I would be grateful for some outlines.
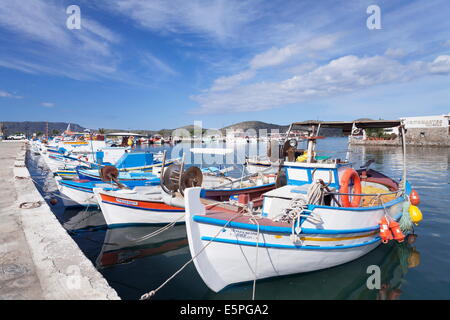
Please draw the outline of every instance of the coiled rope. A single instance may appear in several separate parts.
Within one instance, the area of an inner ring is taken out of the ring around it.
[[[324,195],[324,189],[322,185],[318,180],[315,183],[311,185],[308,191],[306,198],[301,196],[292,199],[289,204],[281,213],[273,219],[274,221],[287,223],[292,225],[292,232],[290,237],[293,242],[296,242],[300,240],[299,235],[301,232],[301,218],[305,218],[316,223],[320,223],[321,221],[320,217],[318,217],[311,211],[306,209],[308,204],[322,204]]]

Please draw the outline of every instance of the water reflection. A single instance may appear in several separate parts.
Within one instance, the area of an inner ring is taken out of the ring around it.
[[[387,245],[382,245],[362,258],[340,266],[324,270],[279,278],[275,278],[258,281],[256,287],[256,299],[292,299],[296,300],[321,299],[388,299],[396,296],[391,292],[401,293],[400,288],[408,269],[417,265],[420,258],[417,248],[407,243],[398,244],[392,242]],[[252,283],[228,288],[217,294],[212,294],[207,297],[213,299],[250,299],[252,294]],[[371,265],[378,265],[381,270],[381,290],[369,290],[366,283],[369,276],[366,269]]]
[[[186,230],[184,225],[178,225],[159,234],[160,227],[129,227],[109,229],[107,231],[100,255],[96,258],[96,266],[98,269],[111,267],[115,265],[133,262],[134,260],[143,258],[148,256],[159,255],[188,246],[188,241],[186,235]]]

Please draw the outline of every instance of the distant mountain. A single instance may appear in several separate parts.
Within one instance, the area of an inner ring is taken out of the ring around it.
[[[290,125],[280,125],[258,121],[243,121],[245,122],[241,122],[231,125],[227,126],[221,129],[224,134],[226,134],[227,130],[241,130],[244,132],[248,130],[255,130],[258,134],[259,130],[263,130],[265,129],[269,133],[273,130],[277,130],[281,133],[286,132],[289,126]]]
[[[0,122],[0,126],[3,131],[3,135],[13,135],[17,133],[21,133],[29,136],[35,133],[45,133],[46,131],[47,122],[40,122],[26,121],[22,122],[4,121],[5,122]],[[69,123],[63,122],[48,122],[48,129],[49,135],[61,133],[67,129]],[[77,124],[71,123],[70,126],[71,131],[82,132],[85,128]]]
[[[31,121],[17,122],[13,122],[9,121],[5,122],[0,122],[0,132],[3,125],[4,135],[12,135],[18,133],[22,133],[27,135],[31,135],[34,133],[45,133],[46,129],[46,122],[35,122]],[[266,129],[269,134],[273,130],[279,130],[280,134],[288,131],[289,125],[280,125],[258,121],[244,121],[227,126],[219,129],[225,136],[228,130],[241,130],[244,132],[250,129],[254,130],[258,133],[260,129]],[[171,135],[175,129],[185,129],[192,135],[197,127],[193,125],[187,125],[185,126],[173,129],[149,130],[110,129],[104,128],[100,128],[94,131],[102,130],[104,133],[121,132],[132,132],[151,136],[157,134],[167,137]],[[69,123],[65,122],[48,122],[48,126],[49,134],[52,135],[61,133],[66,130]],[[340,129],[322,128],[319,135],[332,136],[341,136],[342,132]],[[71,123],[70,126],[71,131],[79,132],[83,132],[85,128],[75,123]],[[203,128],[203,134],[207,129],[208,128]]]

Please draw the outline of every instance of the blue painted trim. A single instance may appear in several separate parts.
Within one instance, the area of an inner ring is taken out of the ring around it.
[[[293,189],[289,192],[293,193],[306,194],[307,194],[307,191],[303,190],[297,190]]]
[[[410,183],[409,184],[408,180],[406,180],[405,188],[405,192],[407,195],[411,195],[410,194],[412,191],[412,187]]]
[[[355,229],[324,229],[302,228],[301,234],[340,234],[361,233],[379,230],[379,225],[370,227]],[[195,222],[203,223],[221,226],[223,227],[228,222],[225,220],[217,219],[205,216],[194,215],[192,218]],[[292,227],[282,227],[264,226],[260,226],[259,229],[260,232],[291,234],[292,232]],[[227,226],[227,228],[237,228],[250,230],[254,231],[258,231],[258,229],[257,225],[244,223],[240,223],[231,221]],[[400,209],[400,213],[393,218],[397,221],[401,218],[402,212]],[[303,219],[300,224],[307,218],[301,218]]]
[[[310,184],[310,183],[306,181],[294,180],[288,180],[287,178],[287,185],[291,185],[300,186],[308,184]]]
[[[288,185],[298,185],[311,184],[313,181],[312,171],[314,170],[319,171],[332,171],[332,175],[335,181],[331,183],[330,186],[339,189],[340,186],[339,183],[338,171],[337,168],[315,168],[291,166],[282,166],[285,168],[286,176],[288,183]],[[302,170],[306,171],[307,175],[307,181],[301,180],[291,179],[289,178],[288,169],[297,170]]]
[[[336,246],[313,246],[303,245],[305,246],[290,245],[272,244],[264,243],[258,242],[260,243],[253,242],[236,240],[216,238],[204,236],[200,239],[204,241],[209,241],[239,245],[252,246],[256,247],[257,244],[259,248],[260,247],[271,248],[287,249],[310,250],[337,250],[353,248],[365,246],[370,245],[377,242],[381,240],[379,236],[369,241],[362,243],[348,245]]]
[[[302,234],[341,234],[360,233],[374,231],[379,229],[378,225],[372,227],[356,229],[324,229],[302,228]],[[194,215],[192,220],[196,222],[210,224],[220,226],[225,226],[227,222],[226,220],[217,219],[204,216]],[[292,234],[292,227],[285,227],[267,226],[259,225],[259,231],[262,232]],[[242,223],[236,222],[231,221],[227,226],[227,228],[236,228],[250,230],[254,231],[258,231],[258,226],[253,224]]]
[[[167,212],[183,212],[186,210],[182,209],[176,210],[157,209],[143,208],[138,206],[134,206],[123,204],[102,200],[103,203],[124,207],[136,209],[148,211]],[[132,201],[134,200],[129,200]]]
[[[88,193],[93,193],[93,188],[89,189],[88,188],[78,187],[61,182],[59,182],[62,186],[66,187],[80,191]]]

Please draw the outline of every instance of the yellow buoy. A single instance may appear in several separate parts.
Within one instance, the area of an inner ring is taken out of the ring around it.
[[[422,221],[423,217],[422,213],[418,207],[413,205],[410,205],[409,212],[411,219],[411,221],[417,225],[418,225],[419,222]]]
[[[303,155],[299,156],[296,158],[296,162],[305,162],[307,159],[308,155],[307,151],[304,151]]]

